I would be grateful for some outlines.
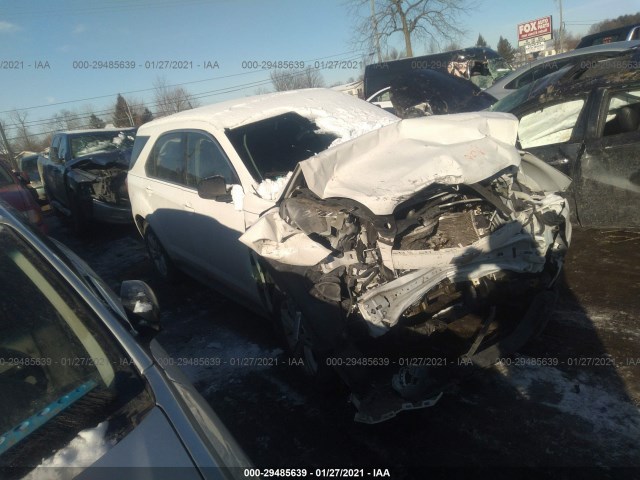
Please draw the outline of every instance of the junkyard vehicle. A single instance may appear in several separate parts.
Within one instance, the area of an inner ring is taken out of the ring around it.
[[[38,160],[41,176],[46,194],[52,207],[57,211],[71,218],[75,231],[82,232],[90,221],[95,220],[112,223],[127,223],[131,221],[131,210],[125,181],[136,129],[107,129],[69,131],[55,134],[47,157],[41,155]]]
[[[18,168],[20,172],[27,175],[26,179],[29,181],[28,186],[32,191],[38,202],[42,204],[46,202],[46,195],[44,191],[44,187],[42,183],[38,169],[38,153],[30,153],[25,155],[22,155],[17,158]]]
[[[123,281],[120,299],[84,262],[62,245],[37,234],[0,204],[0,279],[3,290],[0,314],[0,475],[3,479],[26,478],[167,478],[166,466],[181,478],[239,478],[250,463],[225,427],[152,336],[159,326],[158,306],[152,291],[141,281]]]
[[[547,57],[537,59],[496,80],[485,92],[500,100],[520,88],[559,70],[566,65],[595,62],[601,59],[618,55],[640,44],[640,40],[602,44]]]
[[[640,25],[636,24],[626,26],[604,31],[589,35],[584,36],[580,41],[576,47],[576,49],[581,49],[587,47],[625,41],[636,40],[640,40]]]
[[[506,108],[520,119],[518,134],[522,148],[532,153],[573,178],[570,197],[575,204],[575,213],[582,226],[603,227],[640,227],[640,221],[640,158],[640,73],[636,49],[635,53],[598,62],[589,68],[579,69],[572,74],[566,74],[558,81],[537,90],[528,100],[513,108],[508,107],[509,96],[492,108]]]
[[[27,179],[19,174],[14,174],[7,165],[0,161],[0,199],[6,202],[22,214],[42,231],[46,234],[46,226],[43,220],[41,209],[31,192],[27,188]]]
[[[410,72],[433,70],[461,77],[472,81],[482,88],[485,88],[502,76],[512,71],[511,66],[496,52],[488,48],[473,47],[453,51],[408,58],[367,65],[364,74],[364,98],[368,99],[390,85],[395,78]]]
[[[216,280],[215,285],[229,289],[262,314],[273,314],[292,354],[303,358],[305,369],[319,380],[333,366],[353,391],[359,420],[374,422],[388,418],[401,409],[432,405],[439,396],[425,376],[388,357],[371,359],[366,353],[381,352],[382,342],[408,335],[414,340],[400,345],[403,360],[419,351],[422,357],[457,359],[462,353],[477,365],[489,365],[499,353],[517,348],[544,324],[554,299],[550,292],[570,238],[567,201],[559,194],[568,184],[568,179],[551,167],[514,149],[518,120],[507,114],[477,113],[401,120],[366,102],[336,92],[313,89],[243,99],[188,111],[145,124],[139,130],[134,151],[140,151],[128,175],[134,217],[158,271],[167,278],[177,266],[197,277]],[[374,393],[385,387],[389,393],[382,402]],[[372,371],[386,374],[383,383],[371,376]]]
[[[461,359],[477,366],[489,366],[502,354],[516,350],[544,325],[554,304],[553,283],[559,272],[570,237],[568,203],[560,193],[569,185],[569,179],[533,156],[519,153],[514,147],[517,125],[514,117],[480,113],[413,118],[380,129],[300,162],[278,203],[240,238],[267,261],[269,274],[279,288],[288,293],[296,307],[288,324],[290,337],[309,362],[318,361],[345,368],[339,370],[352,389],[360,420],[373,422],[385,419],[403,409],[432,405],[438,397],[438,380]],[[381,359],[373,354],[392,339],[401,348],[395,357]],[[390,384],[397,395],[389,396]]]
[[[437,115],[478,111],[485,110],[497,101],[494,97],[481,90],[478,86],[467,80],[434,70],[411,71],[393,79],[389,88],[389,100],[393,108],[392,112],[402,118],[412,118],[425,115]]]

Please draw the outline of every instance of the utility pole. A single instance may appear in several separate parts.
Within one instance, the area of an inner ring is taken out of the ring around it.
[[[562,4],[562,0],[558,0],[559,4],[560,23],[558,31],[559,33],[559,49],[560,51],[556,53],[560,53],[564,52],[563,40],[564,34],[564,25],[563,21]]]
[[[382,63],[381,48],[380,50],[379,36],[376,16],[375,11],[375,3],[374,5],[375,0],[370,0],[371,12],[372,24],[374,32],[375,44],[376,49],[378,58],[378,63]]]
[[[17,165],[16,160],[12,151],[9,143],[6,137],[4,129],[4,126],[2,122],[0,122],[0,135],[1,137],[6,150],[9,157],[9,161],[11,164],[13,168],[17,170]]]

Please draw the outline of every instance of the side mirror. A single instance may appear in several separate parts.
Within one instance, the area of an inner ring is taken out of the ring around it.
[[[145,282],[138,280],[128,280],[122,282],[120,293],[121,302],[133,327],[143,336],[148,337],[153,336],[161,330],[159,303],[153,291]]]
[[[204,199],[211,199],[223,202],[230,202],[232,199],[231,195],[227,192],[227,186],[224,177],[220,176],[214,176],[203,179],[198,185],[197,191],[200,197]]]

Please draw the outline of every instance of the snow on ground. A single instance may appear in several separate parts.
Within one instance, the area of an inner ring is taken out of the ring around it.
[[[628,319],[636,318],[637,312],[598,307],[598,308],[587,307],[582,307],[584,311],[576,311],[575,309],[559,310],[556,311],[555,318],[562,323],[592,330],[613,332],[617,335],[623,335],[630,340],[640,338],[640,331],[630,328]]]
[[[576,415],[594,426],[594,433],[601,434],[611,432],[633,439],[640,439],[640,409],[629,402],[607,384],[606,380],[595,375],[588,371],[580,371],[575,378],[557,368],[536,366],[496,364],[493,368],[514,388],[527,400],[534,400],[568,414]],[[540,390],[545,392],[541,399]]]
[[[181,368],[192,382],[204,385],[205,393],[208,394],[223,389],[231,383],[238,383],[249,374],[266,371],[273,368],[277,368],[278,363],[283,363],[279,358],[284,352],[279,348],[265,348],[226,328],[212,323],[209,312],[203,311],[194,315],[189,315],[188,323],[177,319],[177,323],[167,329],[170,335],[173,329],[179,329],[184,336],[184,340],[170,345],[165,345],[172,357],[177,358]],[[194,362],[181,362],[180,359],[198,359]],[[174,321],[170,319],[165,323],[170,324]],[[201,332],[208,332],[204,336]]]

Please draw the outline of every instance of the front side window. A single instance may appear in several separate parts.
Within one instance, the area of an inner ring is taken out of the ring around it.
[[[154,178],[180,184],[184,184],[185,161],[185,134],[182,132],[171,132],[160,137],[155,144],[152,152],[147,161],[145,168],[147,175]]]
[[[187,135],[187,147],[186,184],[191,187],[196,188],[200,182],[206,178],[214,176],[222,176],[228,185],[239,183],[237,179],[234,171],[222,150],[215,140],[206,134],[195,132],[189,132]]]
[[[518,130],[518,135],[523,149],[566,142],[570,140],[574,129],[585,102],[584,98],[580,98],[565,102],[546,106],[538,110],[526,114],[521,118]]]
[[[602,136],[609,136],[623,134],[633,132],[638,132],[640,129],[640,89],[614,93],[609,97],[605,121],[602,132]]]
[[[66,138],[61,136],[58,148],[58,158],[64,162],[67,158],[67,151]]]
[[[4,225],[0,227],[0,282],[3,286],[3,294],[0,300],[0,477],[3,468],[10,467],[13,473],[23,472],[20,476],[37,466],[58,466],[71,447],[80,432],[91,431],[101,445],[86,445],[87,452],[76,452],[76,455],[88,455],[92,463],[136,425],[154,404],[145,383],[136,373],[127,357],[96,315],[71,286],[52,268],[50,264],[8,227]]]

